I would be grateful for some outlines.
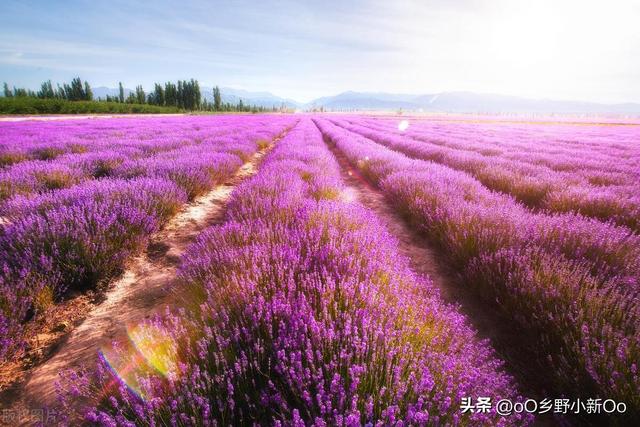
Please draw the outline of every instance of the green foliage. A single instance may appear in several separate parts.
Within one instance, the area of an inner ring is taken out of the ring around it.
[[[218,86],[216,86],[213,90],[214,105],[213,107],[215,111],[220,111],[222,107],[221,95],[220,90]]]
[[[87,81],[85,81],[84,84],[84,90],[85,100],[93,100],[93,94],[91,89]]]
[[[42,99],[35,97],[5,97],[0,99],[0,114],[83,114],[94,113],[117,114],[137,113],[141,114],[152,113],[174,113],[181,112],[177,107],[167,107],[144,104],[108,102],[104,101],[70,101],[62,99]]]
[[[48,82],[43,82],[41,86],[41,90],[37,93],[38,98],[45,99],[58,97],[55,95],[57,95],[52,85],[51,80],[46,81]]]
[[[0,98],[0,113],[9,114],[37,114],[44,113],[54,114],[77,113],[149,113],[176,112],[181,110],[192,111],[225,112],[249,112],[254,113],[279,110],[276,106],[268,108],[246,104],[241,98],[237,104],[223,103],[221,93],[217,85],[213,90],[213,102],[209,102],[203,97],[198,81],[194,79],[177,81],[177,83],[167,82],[163,86],[155,82],[153,92],[146,94],[142,86],[137,84],[135,91],[126,96],[123,83],[119,82],[117,96],[106,95],[106,99],[99,99],[93,103],[93,92],[88,82],[76,77],[69,84],[65,83],[54,88],[50,80],[43,82],[38,92],[22,88],[10,89],[8,83],[4,83],[4,98]],[[84,102],[83,104],[73,105],[63,101]],[[9,98],[19,98],[21,101],[7,102]]]
[[[119,82],[119,95],[118,99],[120,103],[124,103],[124,88],[122,82]]]
[[[26,89],[22,88],[15,88],[14,86],[13,95],[15,97],[26,97],[30,95],[28,91]]]
[[[139,104],[144,104],[146,100],[146,95],[141,85],[138,85],[135,90],[135,102]]]
[[[85,80],[84,84],[78,76],[71,81],[71,84],[63,84],[62,88],[59,87],[60,97],[66,100],[73,101],[88,101],[92,100],[93,95],[91,89],[89,85]]]
[[[174,105],[189,110],[196,110],[200,108],[201,104],[201,94],[199,85],[197,80],[192,79],[189,81],[178,81],[177,86],[167,83],[167,85],[171,85],[171,89],[175,91],[175,97],[171,98],[171,104],[169,104],[170,99],[166,99],[167,105]]]
[[[148,95],[147,102],[152,105],[158,105],[162,106],[165,105],[165,91],[161,84],[155,83],[154,86],[154,91]]]

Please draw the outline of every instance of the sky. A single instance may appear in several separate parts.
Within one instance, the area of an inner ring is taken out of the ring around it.
[[[156,82],[195,78],[204,86],[216,85],[256,91],[267,91],[303,102],[349,90],[422,94],[450,91],[469,91],[541,98],[577,100],[611,103],[640,101],[640,0],[540,0],[304,1],[142,1],[118,0],[23,1],[2,0],[0,18],[0,80],[19,87],[38,88],[41,81],[66,82],[77,75],[96,86],[116,87],[119,81],[132,88],[141,83],[148,90]]]

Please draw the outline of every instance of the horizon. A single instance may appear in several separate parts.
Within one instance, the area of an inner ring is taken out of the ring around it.
[[[244,91],[252,95],[262,93],[278,97],[304,105],[309,104],[322,98],[331,98],[350,93],[359,94],[384,95],[401,96],[418,96],[433,95],[452,94],[456,93],[463,94],[471,94],[485,96],[511,97],[535,101],[566,102],[579,102],[592,103],[604,105],[633,104],[640,104],[640,102],[629,102],[611,103],[591,101],[584,101],[572,99],[562,99],[543,97],[539,98],[514,95],[508,95],[497,93],[490,93],[467,91],[449,91],[426,93],[398,93],[378,91],[361,91],[347,90],[337,93],[332,93],[326,94],[308,101],[299,101],[298,99],[281,96],[279,94],[264,90],[248,90],[243,88],[223,86],[212,84],[199,84],[201,88],[210,91],[216,86],[223,90]],[[91,85],[92,89],[100,89],[102,88],[116,91],[118,88],[117,84],[114,86],[103,86],[105,85],[95,86]],[[131,87],[123,84],[125,91],[135,91],[135,86]],[[153,90],[153,86],[148,88],[143,86],[143,89],[148,92]],[[29,89],[37,90],[40,86]],[[161,84],[166,82],[157,82]]]
[[[525,2],[463,0],[451,3],[438,0],[425,3],[409,1],[398,2],[360,1],[349,4],[299,4],[294,2],[213,4],[201,1],[183,2],[178,8],[165,1],[143,6],[120,1],[104,4],[76,0],[68,3],[35,1],[27,2],[8,1],[1,19],[3,36],[0,46],[0,79],[13,86],[37,89],[42,81],[65,82],[78,75],[95,87],[117,87],[119,81],[131,89],[140,83],[147,90],[156,82],[194,78],[203,86],[217,86],[257,92],[267,92],[302,103],[348,91],[361,92],[423,94],[466,92],[512,96],[532,99],[580,101],[607,104],[640,103],[640,57],[632,54],[640,49],[640,35],[633,23],[640,15],[640,5],[628,0],[619,0],[604,7],[602,2],[569,0],[558,6],[547,0],[529,4]]]
[[[197,426],[258,424],[284,426],[438,426],[639,425],[640,415],[640,17],[640,0],[262,0],[65,0],[3,0],[0,23],[0,420],[6,425]]]

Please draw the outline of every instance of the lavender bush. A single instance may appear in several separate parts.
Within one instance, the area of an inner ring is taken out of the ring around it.
[[[86,413],[86,420],[99,425],[204,425],[225,424],[322,425],[404,424],[423,425],[516,425],[530,422],[526,417],[503,418],[494,413],[462,413],[459,408],[462,397],[484,395],[517,399],[511,379],[505,375],[486,342],[479,341],[459,313],[442,302],[432,284],[416,276],[409,268],[407,259],[398,254],[397,243],[384,229],[373,214],[356,203],[341,200],[343,191],[336,165],[312,122],[305,119],[270,152],[257,176],[244,183],[233,193],[226,224],[206,230],[183,258],[181,272],[185,309],[148,323],[146,329],[177,344],[170,352],[160,347],[147,360],[147,364],[162,365],[164,376],[140,366],[136,377],[112,368],[115,362],[104,359],[96,381],[75,378],[69,391],[77,396],[97,393],[101,402]]]
[[[507,319],[531,334],[531,349],[541,364],[553,368],[547,375],[557,393],[575,396],[613,398],[626,402],[631,412],[637,414],[640,409],[640,379],[637,373],[637,362],[640,358],[639,250],[640,238],[628,229],[603,223],[574,214],[550,215],[532,213],[509,197],[489,190],[467,174],[430,162],[413,160],[324,120],[316,120],[324,134],[370,179],[432,239],[450,258],[451,264],[463,271],[468,283],[490,304],[496,305]]]
[[[521,128],[513,126],[463,125],[439,126],[449,132],[434,132],[431,122],[420,121],[405,134],[379,120],[373,122],[358,118],[343,120],[332,120],[335,124],[417,159],[433,161],[469,173],[488,188],[512,195],[519,201],[530,207],[558,212],[573,212],[627,226],[638,231],[640,226],[640,190],[638,186],[640,153],[635,147],[632,138],[625,140],[626,133],[624,129],[616,131],[621,135],[615,135],[616,147],[609,138],[601,141],[602,135],[584,135],[580,144],[567,144],[563,139],[569,137],[565,132],[548,136],[541,141],[537,139],[536,126],[527,127],[527,133],[517,132]],[[581,134],[574,126],[570,127],[572,139]],[[554,145],[549,145],[549,139],[555,141]],[[490,138],[482,134],[491,134]]]
[[[0,350],[0,361],[9,356],[22,344],[21,331],[25,322],[65,296],[68,291],[92,288],[109,281],[121,272],[127,259],[144,247],[150,234],[156,231],[177,212],[184,203],[227,179],[254,153],[291,123],[291,118],[237,117],[209,118],[141,120],[101,120],[89,123],[48,123],[30,124],[27,132],[23,124],[5,124],[0,130],[4,136],[15,137],[14,145],[5,142],[0,148],[8,160],[0,173]]]

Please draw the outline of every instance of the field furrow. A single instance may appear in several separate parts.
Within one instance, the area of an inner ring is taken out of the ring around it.
[[[447,258],[422,231],[419,224],[402,214],[402,210],[393,205],[384,193],[366,178],[358,168],[333,144],[329,141],[328,146],[340,165],[342,179],[345,184],[345,191],[348,196],[374,212],[382,224],[398,241],[398,249],[401,254],[409,259],[412,270],[418,274],[428,279],[435,285],[444,301],[458,307],[468,320],[469,324],[481,337],[489,340],[505,363],[509,373],[517,379],[521,393],[528,397],[540,397],[544,395],[545,384],[540,377],[537,365],[531,364],[528,339],[506,322],[496,310],[468,290],[464,277],[449,263]]]
[[[223,222],[227,203],[233,189],[244,180],[255,174],[262,158],[270,149],[271,144],[255,154],[230,179],[184,207],[182,211],[172,218],[164,229],[152,238],[145,252],[132,260],[120,279],[115,282],[106,294],[105,298],[65,340],[45,363],[30,371],[28,377],[15,396],[19,396],[19,402],[23,407],[52,406],[56,403],[56,382],[60,372],[92,365],[97,353],[110,347],[113,342],[126,342],[129,328],[170,307],[180,306],[181,293],[176,293],[176,274],[180,258],[188,247],[206,227]]]
[[[503,157],[499,146],[488,144],[473,151],[474,140],[469,140],[477,135],[458,136],[459,140],[454,147],[439,144],[433,141],[433,136],[427,137],[410,133],[406,135],[396,129],[376,124],[365,125],[353,120],[332,120],[333,123],[413,158],[436,162],[471,175],[488,188],[511,196],[528,207],[538,210],[554,212],[576,212],[586,216],[628,227],[637,232],[640,228],[640,203],[638,181],[640,173],[637,166],[639,158],[632,145],[624,146],[627,156],[611,156],[585,144],[572,149],[566,149],[566,161],[556,170],[552,169],[553,165],[545,165],[542,160],[529,159],[535,154],[524,154],[520,146],[515,152],[522,157]],[[562,156],[556,152],[545,155],[550,162]],[[544,156],[538,152],[547,146],[546,140],[535,153],[539,156]],[[503,130],[505,138],[514,137]]]
[[[481,426],[633,424],[640,416],[640,235],[635,231],[633,200],[639,153],[633,141],[636,124],[621,126],[567,123],[534,123],[485,119],[329,114],[249,114],[0,123],[0,406],[16,425],[32,425],[34,407],[47,413],[53,425],[150,426],[261,425],[436,425]],[[616,202],[597,213],[582,208],[606,193]],[[594,197],[567,200],[566,208],[551,208],[550,201],[583,191]],[[607,413],[586,412],[584,404],[608,401]]]
[[[457,407],[466,394],[517,397],[513,383],[485,341],[479,340],[462,315],[444,303],[428,275],[414,272],[402,250],[411,247],[391,235],[378,215],[354,200],[354,187],[342,185],[339,166],[324,144],[320,133],[311,120],[303,120],[267,156],[258,174],[238,187],[230,199],[226,223],[205,230],[183,256],[179,274],[181,291],[192,300],[184,300],[185,309],[169,312],[139,326],[148,336],[133,354],[125,352],[106,355],[101,362],[104,368],[90,384],[81,384],[81,395],[93,402],[85,416],[103,422],[127,419],[146,425],[167,423],[178,416],[190,417],[197,424],[211,418],[239,424],[270,424],[307,419],[336,424],[389,423],[401,418],[413,423],[503,423],[495,412],[459,414]],[[149,335],[158,341],[176,343],[172,348],[149,345]],[[513,416],[509,425],[528,424],[529,417]],[[154,405],[135,406],[140,396]],[[142,360],[131,373],[127,368],[134,360]],[[115,379],[128,387],[108,387]],[[95,389],[107,389],[107,394],[95,395]],[[72,379],[70,387],[79,387]]]
[[[15,397],[9,384],[20,383],[26,373],[44,360],[50,361],[45,369],[56,376],[59,363],[70,363],[75,366],[96,351],[98,340],[108,340],[115,326],[126,327],[126,316],[134,318],[159,303],[166,291],[163,284],[171,279],[176,259],[197,231],[221,215],[221,209],[233,186],[254,171],[253,167],[270,143],[287,125],[286,121],[258,131],[249,126],[244,133],[235,127],[233,140],[219,139],[220,129],[214,129],[212,142],[202,142],[208,135],[181,134],[173,143],[155,130],[146,132],[162,138],[155,147],[138,134],[131,138],[124,138],[125,154],[114,163],[105,163],[104,157],[86,159],[83,153],[63,157],[81,170],[93,170],[96,163],[100,165],[100,176],[87,179],[64,188],[13,196],[2,205],[3,221],[0,237],[0,258],[3,268],[0,281],[4,286],[0,295],[2,347],[2,381],[4,396]],[[105,303],[101,304],[78,329],[74,329],[96,304],[86,299],[87,291],[101,302],[103,290],[112,287]],[[141,157],[131,156],[126,147],[140,143],[150,147],[151,154]],[[52,389],[51,377],[40,371],[30,377]],[[52,398],[36,388],[35,396],[45,395],[48,403]],[[55,166],[60,159],[51,159],[47,166]],[[58,144],[55,137],[46,145],[50,147]],[[60,353],[61,339],[67,349]],[[116,317],[113,310],[125,310]],[[48,360],[54,354],[59,355],[55,361]],[[107,121],[104,128],[112,129]],[[146,248],[146,255],[138,255]],[[139,223],[147,227],[135,227]]]
[[[613,397],[626,402],[630,410],[627,416],[635,417],[639,409],[637,362],[640,356],[640,307],[638,303],[637,270],[630,270],[626,280],[624,275],[605,273],[607,263],[617,263],[620,258],[611,258],[613,231],[598,230],[594,223],[588,230],[597,243],[589,246],[581,231],[581,219],[566,218],[561,222],[533,216],[508,199],[484,190],[467,175],[430,162],[413,160],[323,119],[315,119],[325,136],[369,179],[384,192],[393,204],[419,226],[421,230],[449,259],[449,264],[462,273],[470,292],[501,313],[514,329],[528,335],[531,364],[540,372],[546,372],[547,390],[572,396],[592,396]],[[620,266],[626,269],[638,260],[636,235],[620,235],[618,243],[634,254]],[[539,219],[540,228],[534,227]]]

